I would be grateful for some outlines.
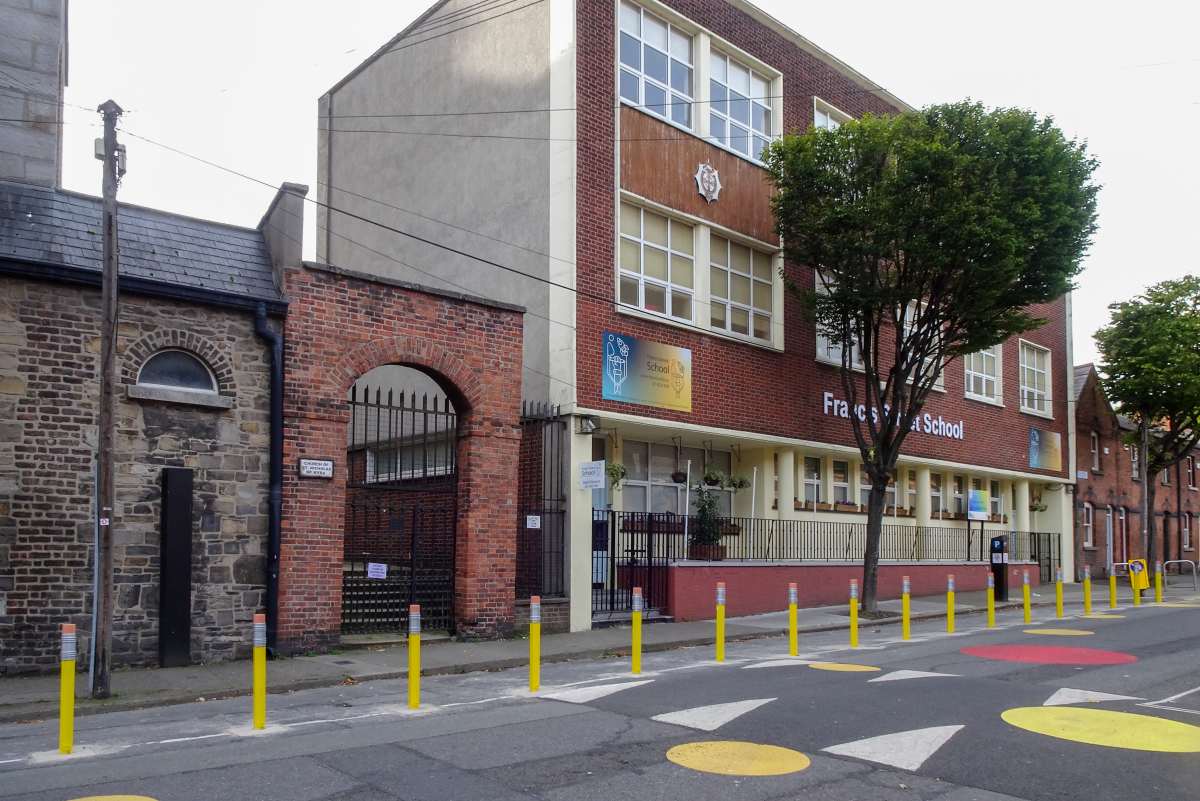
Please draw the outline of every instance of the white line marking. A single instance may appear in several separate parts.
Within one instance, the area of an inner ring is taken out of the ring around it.
[[[811,664],[812,660],[797,658],[789,658],[785,659],[777,659],[744,665],[741,669],[757,669],[787,666],[801,666]]]
[[[775,700],[775,698],[763,698],[697,707],[653,716],[652,720],[665,723],[687,727],[704,731],[713,731],[731,721],[763,705]]]
[[[578,688],[544,695],[544,698],[578,704],[585,704],[618,692],[651,683],[653,679],[638,681]]]
[[[1149,702],[1150,704],[1157,705],[1169,703],[1177,700],[1193,693],[1200,691],[1200,686],[1179,693],[1157,701]]]
[[[22,758],[4,760],[0,760],[0,764],[6,764],[25,761],[26,757],[20,757]]]
[[[945,677],[958,677],[959,674],[949,674],[943,673],[912,670],[897,670],[879,677],[869,680],[868,683],[893,681],[922,678]]]
[[[164,744],[171,744],[199,740],[231,736],[229,733],[221,733],[184,737],[172,738],[146,743],[147,745]]]
[[[1042,706],[1052,706],[1082,703],[1096,703],[1106,701],[1130,700],[1137,701],[1144,700],[1139,697],[1111,694],[1097,691],[1062,688],[1054,693],[1044,702]]]
[[[1200,715],[1200,710],[1182,708],[1170,706],[1163,706],[1153,703],[1143,703],[1138,705],[1140,706],[1178,712],[1196,715]]]
[[[963,724],[920,729],[877,736],[832,746],[822,750],[827,753],[855,758],[912,771],[920,769],[924,762],[946,743],[955,734],[964,727]]]

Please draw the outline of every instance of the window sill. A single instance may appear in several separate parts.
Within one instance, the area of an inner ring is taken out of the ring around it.
[[[1020,412],[1027,415],[1044,419],[1053,420],[1054,417],[1052,412],[1047,412],[1030,409],[1025,407],[1021,407]]]
[[[1092,545],[1086,545],[1082,546],[1083,551],[1094,552],[1098,550],[1096,546]]]
[[[818,355],[815,357],[815,361],[820,364],[837,368],[841,368],[843,366],[841,361],[838,361]],[[860,363],[850,366],[851,371],[862,374],[865,373],[865,367]]]
[[[684,322],[673,318],[615,302],[615,308],[617,313],[640,319],[662,324],[692,332],[700,335],[709,336],[730,342],[779,353],[783,352],[783,348],[762,340],[756,340],[742,337],[707,328],[695,323]]]
[[[227,410],[233,407],[234,398],[213,393],[195,392],[157,387],[134,385],[127,385],[126,394],[128,399],[132,400],[167,403],[192,406],[216,410]]]
[[[993,406],[1000,408],[1005,408],[1005,404],[1002,400],[985,396],[976,395],[969,393],[964,393],[964,398],[968,400]]]

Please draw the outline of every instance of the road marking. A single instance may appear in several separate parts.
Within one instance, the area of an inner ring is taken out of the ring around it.
[[[811,660],[796,658],[790,658],[788,659],[778,659],[745,665],[742,669],[755,669],[770,668],[786,666],[801,666],[811,664]]]
[[[960,649],[961,653],[986,659],[1038,664],[1083,665],[1108,665],[1132,663],[1138,661],[1136,656],[1127,653],[1076,647],[1005,644],[994,645],[971,646]]]
[[[157,801],[150,797],[138,795],[106,795],[104,796],[90,796],[73,799],[70,801]]]
[[[775,698],[762,698],[697,707],[653,716],[652,720],[665,723],[687,727],[704,731],[713,731],[741,716],[777,699]]]
[[[838,672],[877,672],[882,669],[876,666],[847,663],[818,662],[809,663],[809,668],[820,670]]]
[[[822,749],[826,753],[855,758],[912,771],[920,769],[924,762],[965,726],[961,725],[949,725],[887,734],[849,742]]]
[[[107,755],[117,753],[129,747],[126,743],[117,745],[88,745],[76,746],[71,754],[64,754],[57,750],[50,751],[34,752],[30,754],[28,760],[31,765],[51,764],[76,759]]]
[[[1059,636],[1088,636],[1095,633],[1091,631],[1074,629],[1058,628],[1036,628],[1032,629],[1025,629],[1022,633],[1034,635]]]
[[[232,736],[226,732],[221,733],[173,738],[150,742],[146,744],[172,744],[184,742]]]
[[[1052,737],[1087,744],[1131,750],[1172,753],[1200,753],[1200,727],[1172,720],[1145,715],[1101,709],[1061,706],[1057,707],[1025,707],[1006,710],[1001,716],[1004,721],[1015,727]]]
[[[1091,614],[1082,616],[1084,620],[1097,619],[1124,619],[1126,615],[1107,613],[1093,613]]]
[[[778,746],[735,741],[711,741],[678,745],[668,750],[666,756],[668,760],[683,767],[702,772],[731,776],[776,776],[799,772],[808,768],[812,762],[806,755],[798,751]]]
[[[1190,608],[1188,609],[1200,608],[1200,605],[1191,603],[1163,602],[1161,603],[1154,604],[1155,607],[1178,608]]]
[[[14,759],[0,760],[0,764],[7,764],[25,761],[25,757],[22,757]]]
[[[1082,703],[1094,703],[1106,701],[1112,701],[1127,700],[1140,701],[1145,699],[1137,697],[1105,693],[1096,691],[1061,688],[1051,695],[1047,700],[1043,702],[1043,706],[1055,706]]]
[[[956,677],[960,674],[947,674],[943,673],[912,670],[897,670],[868,681],[870,683],[922,678],[945,677]]]
[[[549,693],[541,697],[570,703],[583,704],[588,703],[618,692],[652,683],[653,679],[638,681],[577,688],[560,692]]]
[[[1198,686],[1193,688],[1157,701],[1149,702],[1149,704],[1154,705],[1166,704],[1200,691],[1200,686]]]
[[[1143,703],[1138,705],[1150,708],[1159,709],[1196,715],[1200,715],[1200,710],[1155,704],[1147,703]]]

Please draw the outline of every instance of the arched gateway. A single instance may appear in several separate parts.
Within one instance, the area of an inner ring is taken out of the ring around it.
[[[403,630],[409,601],[422,603],[423,622],[469,636],[497,636],[512,628],[514,602],[522,335],[522,309],[310,264],[284,275],[288,303],[284,408],[284,475],[277,648],[284,653],[336,645],[344,631]],[[301,459],[333,464],[331,471],[302,472]]]

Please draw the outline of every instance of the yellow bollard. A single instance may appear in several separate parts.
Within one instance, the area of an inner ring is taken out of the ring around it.
[[[911,636],[911,612],[910,599],[911,585],[909,576],[902,576],[902,640],[909,640]]]
[[[1160,560],[1156,562],[1155,583],[1155,603],[1161,604],[1163,601],[1163,564]]]
[[[947,606],[946,627],[947,633],[955,633],[955,582],[953,574],[948,574],[947,581]]]
[[[420,704],[420,635],[421,627],[420,604],[410,604],[409,609],[408,662],[408,708],[413,709],[418,709]]]
[[[725,658],[725,618],[726,586],[724,581],[717,582],[716,591],[716,629],[715,660],[722,663]]]
[[[73,749],[76,653],[77,649],[75,624],[62,624],[61,631],[59,743],[59,753],[70,754]]]
[[[1056,568],[1055,583],[1056,617],[1060,619],[1064,617],[1063,573],[1061,565]]]
[[[253,689],[252,713],[253,729],[265,729],[266,717],[266,648],[267,642],[265,614],[255,613],[253,620],[253,663],[252,667]]]
[[[529,625],[529,686],[531,694],[537,692],[540,686],[541,621],[541,597],[535,595],[530,598]]]
[[[1028,571],[1024,569],[1023,574],[1023,599],[1024,623],[1028,624],[1032,622],[1031,607],[1031,594]]]
[[[850,584],[849,615],[850,619],[849,640],[851,648],[858,648],[858,581],[851,579]]]
[[[641,673],[642,663],[642,622],[644,606],[644,601],[641,587],[634,587],[632,591],[633,595],[632,600],[633,604],[632,619],[632,637],[631,670],[632,674],[637,675]]]
[[[1110,568],[1108,580],[1109,586],[1109,608],[1113,609],[1117,608],[1117,579],[1114,571]]]
[[[796,582],[790,582],[788,588],[788,610],[789,614],[788,618],[789,638],[789,655],[793,657],[798,656],[798,617],[797,613],[798,601],[798,588]]]
[[[991,628],[995,627],[995,582],[994,575],[989,571],[987,575],[986,598],[986,613],[987,627]]]
[[[1086,617],[1092,615],[1092,593],[1090,571],[1090,566],[1085,565],[1083,568],[1083,595],[1084,613]]]

